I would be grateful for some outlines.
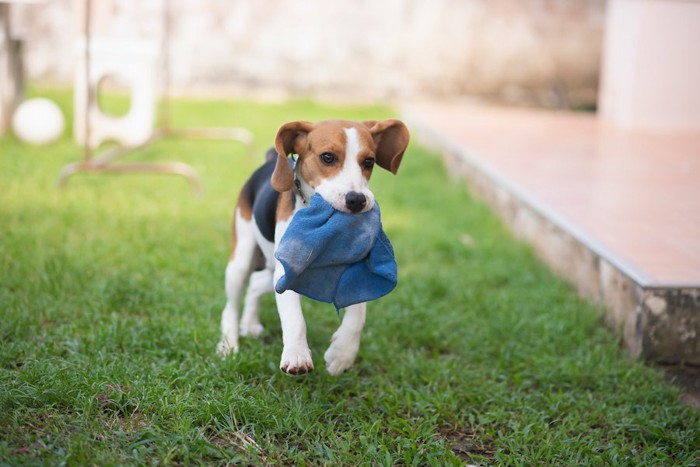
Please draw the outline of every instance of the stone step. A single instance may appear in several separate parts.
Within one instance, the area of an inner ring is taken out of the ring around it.
[[[600,121],[596,115],[487,107],[465,102],[431,102],[410,103],[404,110],[404,118],[421,141],[441,151],[451,172],[464,178],[473,193],[488,203],[517,236],[533,244],[536,252],[553,270],[573,283],[581,295],[606,306],[608,325],[621,336],[626,347],[634,356],[654,361],[700,363],[700,132],[653,133],[620,129]]]

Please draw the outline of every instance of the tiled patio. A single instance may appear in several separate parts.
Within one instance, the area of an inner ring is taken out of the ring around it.
[[[447,163],[464,176],[473,190],[492,205],[517,234],[534,244],[538,254],[557,271],[572,281],[581,293],[603,303],[610,309],[611,325],[619,328],[632,352],[650,359],[700,361],[700,133],[654,133],[624,130],[601,122],[593,115],[485,107],[463,102],[421,102],[405,108],[405,116],[423,140],[444,150]],[[661,333],[679,341],[672,349],[657,342]]]

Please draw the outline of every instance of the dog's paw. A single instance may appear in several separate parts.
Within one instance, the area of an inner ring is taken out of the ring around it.
[[[306,347],[285,348],[285,347],[282,354],[280,365],[280,369],[284,372],[291,375],[303,375],[311,372],[314,368],[310,350]]]
[[[264,331],[264,327],[259,323],[241,323],[239,328],[239,332],[240,336],[244,336],[257,337],[261,336]]]
[[[360,347],[351,343],[342,343],[335,339],[334,339],[324,356],[327,372],[333,376],[339,375],[349,368],[354,364],[359,348]]]
[[[222,337],[221,341],[217,345],[217,353],[221,358],[225,358],[231,354],[234,354],[238,352],[238,343],[226,337]]]

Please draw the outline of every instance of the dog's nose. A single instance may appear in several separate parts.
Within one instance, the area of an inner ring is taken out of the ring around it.
[[[367,202],[366,196],[364,194],[352,191],[346,194],[345,199],[345,203],[347,208],[353,213],[359,212],[366,206]]]

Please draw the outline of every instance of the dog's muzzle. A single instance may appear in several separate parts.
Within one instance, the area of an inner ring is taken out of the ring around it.
[[[348,210],[353,213],[357,213],[363,210],[367,204],[367,199],[365,195],[361,193],[352,191],[346,194],[345,199],[345,204]]]

